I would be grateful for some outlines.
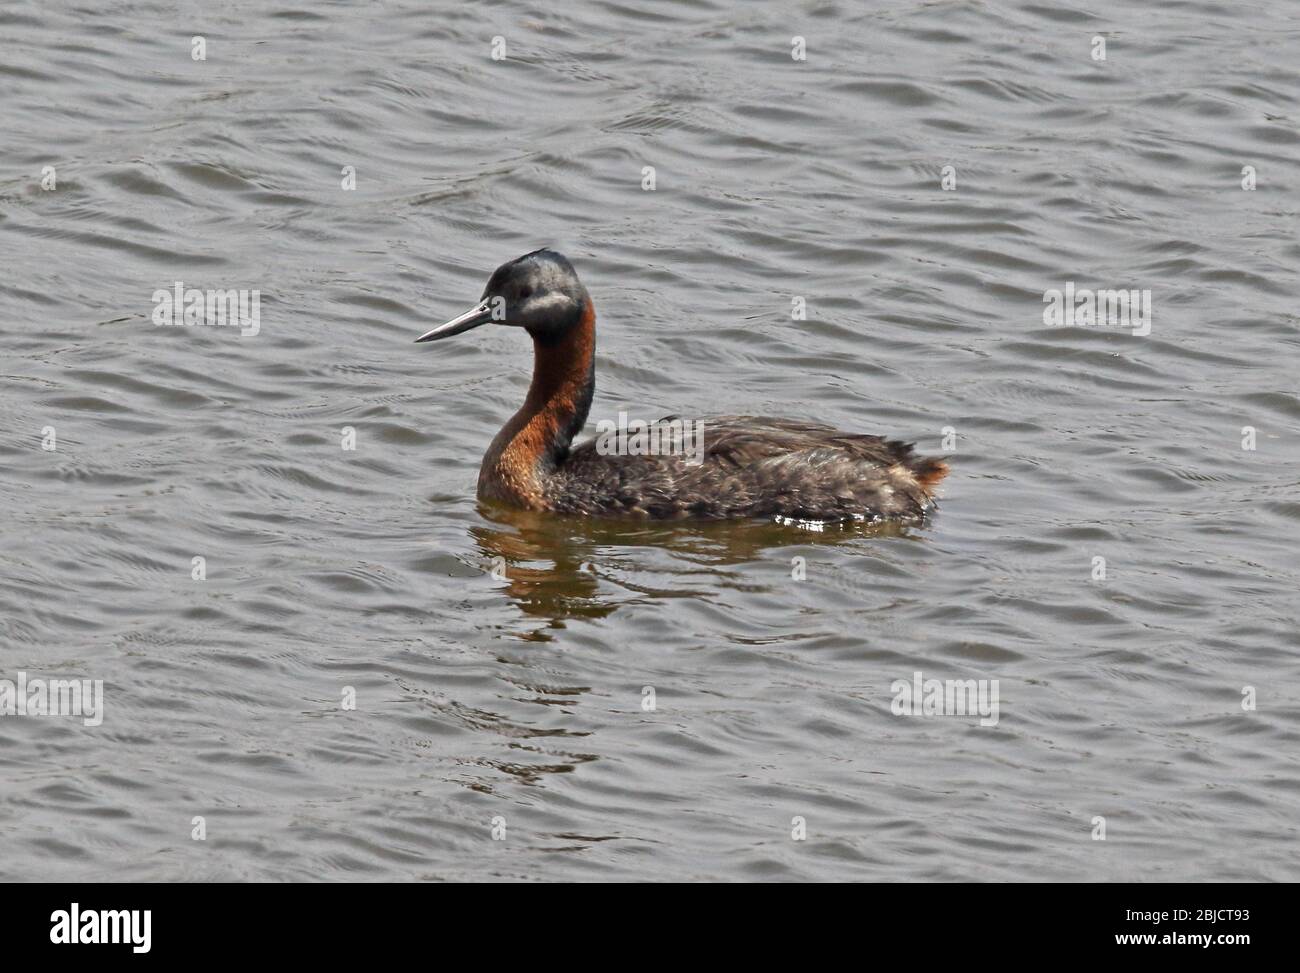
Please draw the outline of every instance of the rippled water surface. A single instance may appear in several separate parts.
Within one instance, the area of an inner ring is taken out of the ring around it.
[[[0,878],[15,880],[668,880],[1300,880],[1300,379],[1300,7],[1292,2],[780,2],[75,4],[10,1],[0,7],[0,503],[0,676],[102,678],[105,719],[0,716]],[[519,332],[490,327],[432,346],[411,339],[474,302],[496,264],[545,244],[573,259],[600,313],[595,420],[758,412],[903,437],[952,463],[938,517],[920,529],[818,533],[774,525],[615,525],[486,512],[473,499],[480,454],[525,393],[532,352]],[[260,331],[154,325],[152,292],[175,285],[261,290]],[[1043,293],[1066,286],[1150,289],[1152,331],[1045,325]],[[998,680],[1000,719],[892,714],[893,682],[924,678]]]

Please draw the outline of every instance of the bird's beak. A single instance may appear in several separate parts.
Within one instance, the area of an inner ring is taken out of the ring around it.
[[[486,299],[475,307],[422,335],[414,341],[418,343],[437,340],[465,332],[492,321],[492,313],[490,300]]]

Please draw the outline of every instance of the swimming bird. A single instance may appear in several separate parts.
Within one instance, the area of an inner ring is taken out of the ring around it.
[[[655,455],[637,455],[631,439],[642,431],[628,429],[574,446],[573,439],[582,429],[592,406],[595,384],[595,309],[571,262],[558,252],[542,248],[505,263],[491,275],[478,305],[415,339],[418,343],[441,340],[490,323],[523,328],[534,341],[534,370],[525,402],[496,435],[483,458],[477,486],[478,498],[530,510],[590,516],[649,519],[718,519],[761,518],[820,524],[851,521],[915,523],[934,508],[933,490],[949,470],[943,460],[915,455],[912,445],[875,436],[847,433],[819,423],[751,416],[726,416],[685,423],[673,415],[648,426],[649,441],[659,443]],[[687,440],[696,429],[702,430],[702,446]]]

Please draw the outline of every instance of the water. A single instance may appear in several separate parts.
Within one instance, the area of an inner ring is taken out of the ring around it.
[[[1298,229],[1300,10],[1294,3],[775,3],[401,4],[67,4],[40,1],[0,7],[0,335],[5,353],[0,391],[0,675],[103,679],[103,725],[68,716],[0,718],[0,876],[7,880],[864,879],[1298,880],[1300,806]],[[480,454],[525,391],[531,351],[517,332],[489,328],[429,347],[410,340],[474,302],[496,264],[545,244],[572,257],[600,313],[596,419],[746,413],[794,416],[908,438],[952,463],[939,517],[922,529],[814,533],[776,525],[646,526],[487,515],[472,499]],[[1067,286],[1151,290],[1152,332],[1044,325],[1044,292]],[[260,331],[154,325],[152,293],[175,285],[261,290]],[[894,716],[892,684],[923,678],[998,680],[1000,717]],[[191,35],[206,37],[206,61],[191,59]]]

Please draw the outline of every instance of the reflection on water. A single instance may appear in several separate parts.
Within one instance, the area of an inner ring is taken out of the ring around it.
[[[749,563],[766,552],[795,543],[823,547],[875,538],[915,538],[922,528],[894,525],[837,524],[819,530],[759,521],[665,523],[574,518],[513,509],[498,504],[479,503],[479,512],[489,524],[473,524],[468,530],[482,556],[482,565],[524,615],[548,620],[548,625],[522,637],[550,641],[549,628],[564,628],[564,621],[575,618],[603,618],[614,612],[623,599],[613,594],[611,587],[656,599],[699,596],[697,591],[636,585],[625,579],[604,578],[609,584],[601,586],[600,565],[607,562],[621,563],[646,546],[669,551],[680,566],[675,573],[710,573],[725,577],[724,566]],[[798,575],[801,566],[792,564],[792,575]]]
[[[485,516],[500,526],[472,525],[468,531],[483,557],[483,569],[500,582],[511,599],[526,615],[547,620],[549,624],[522,637],[544,641],[552,639],[547,628],[562,628],[564,621],[574,617],[602,618],[614,611],[617,605],[600,601],[592,557],[598,542],[575,531],[572,526],[528,511],[513,512],[500,508]]]

